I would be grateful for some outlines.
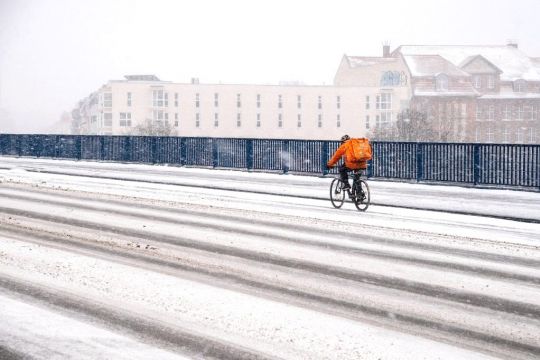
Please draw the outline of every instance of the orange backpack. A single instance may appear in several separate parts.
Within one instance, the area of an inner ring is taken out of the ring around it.
[[[356,162],[364,162],[372,159],[372,151],[371,146],[367,138],[353,138],[350,140],[352,143],[352,147],[353,151],[351,153],[352,157],[349,161]]]

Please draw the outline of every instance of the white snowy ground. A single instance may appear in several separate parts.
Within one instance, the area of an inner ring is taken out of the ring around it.
[[[35,358],[206,358],[205,352],[195,353],[111,327],[110,323],[93,320],[92,314],[80,316],[50,304],[47,296],[104,308],[112,314],[194,334],[242,349],[253,350],[252,357],[304,359],[471,359],[497,357],[533,358],[539,341],[540,319],[510,311],[454,302],[449,298],[429,297],[367,284],[360,285],[333,274],[309,273],[301,266],[284,271],[271,262],[257,262],[257,256],[302,264],[310,262],[321,268],[355,272],[359,276],[385,277],[404,284],[415,281],[457,293],[484,296],[537,311],[540,307],[540,268],[540,193],[369,181],[374,204],[364,214],[357,211],[351,203],[336,211],[326,199],[331,176],[327,178],[157,166],[0,157],[0,267],[0,349]],[[244,287],[201,278],[197,273],[166,271],[154,265],[131,259],[118,260],[114,256],[77,246],[84,244],[107,246],[126,253],[142,253],[135,245],[152,250],[152,257],[252,279],[287,288],[404,315],[450,325],[499,338],[520,339],[531,348],[529,352],[493,351],[456,336],[430,335],[417,328],[375,320],[320,304],[305,306],[302,299],[254,292]],[[476,277],[474,273],[429,265],[425,262],[477,267],[479,273],[507,274]],[[484,214],[492,217],[448,213],[442,210]],[[366,256],[362,253],[380,252],[389,259]],[[176,247],[176,239],[197,245]],[[204,246],[220,249],[217,254],[206,253]],[[436,209],[440,211],[414,210],[395,206]],[[333,246],[349,247],[350,252],[336,251]],[[501,217],[528,219],[536,222],[515,221]],[[45,239],[49,236],[67,243],[55,243]],[[21,290],[26,283],[32,290]],[[375,240],[362,242],[372,235]]]

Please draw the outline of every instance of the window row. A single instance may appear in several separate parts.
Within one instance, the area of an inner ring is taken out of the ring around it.
[[[536,143],[540,140],[539,137],[539,131],[534,128],[527,128],[523,127],[513,128],[506,127],[501,130],[499,130],[489,127],[485,129],[476,128],[475,135],[475,140],[478,142],[492,142],[515,143]]]
[[[152,107],[169,107],[169,93],[163,90],[152,90]],[[194,99],[194,104],[196,108],[201,108],[201,97],[199,93],[196,93]],[[257,108],[260,108],[262,103],[262,98],[261,94],[256,94],[255,99],[255,104]],[[220,101],[219,93],[214,93],[213,102],[214,107],[219,107]],[[242,94],[236,94],[236,107],[241,108],[243,103],[242,100]],[[296,95],[296,107],[300,109],[303,105],[302,99],[302,95]],[[283,108],[283,95],[277,95],[277,108]],[[318,95],[317,102],[317,108],[322,110],[323,104],[323,97]],[[127,93],[127,106],[132,106],[133,99],[131,93]],[[336,108],[341,109],[341,96],[336,96],[335,100]],[[174,107],[179,107],[179,97],[178,93],[174,93]]]
[[[516,120],[521,121],[534,120],[538,120],[540,107],[539,105],[523,105],[505,104],[500,106],[490,105],[477,105],[476,112],[476,121],[486,121],[503,120],[507,121]]]

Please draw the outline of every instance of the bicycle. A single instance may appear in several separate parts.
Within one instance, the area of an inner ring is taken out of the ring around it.
[[[369,187],[366,181],[361,179],[361,170],[353,170],[353,183],[350,189],[343,189],[344,182],[338,177],[333,180],[330,186],[330,199],[332,204],[335,208],[339,208],[344,204],[346,192],[359,211],[366,211],[370,204],[370,194]]]

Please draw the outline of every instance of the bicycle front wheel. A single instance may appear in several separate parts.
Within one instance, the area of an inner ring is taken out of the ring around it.
[[[363,180],[360,180],[354,184],[356,187],[355,192],[354,204],[359,211],[366,211],[370,204],[370,191],[367,182]]]
[[[346,191],[342,189],[343,185],[343,183],[340,179],[336,178],[332,181],[332,182],[330,186],[330,199],[332,204],[335,208],[339,208],[343,205],[345,198],[345,193]]]

